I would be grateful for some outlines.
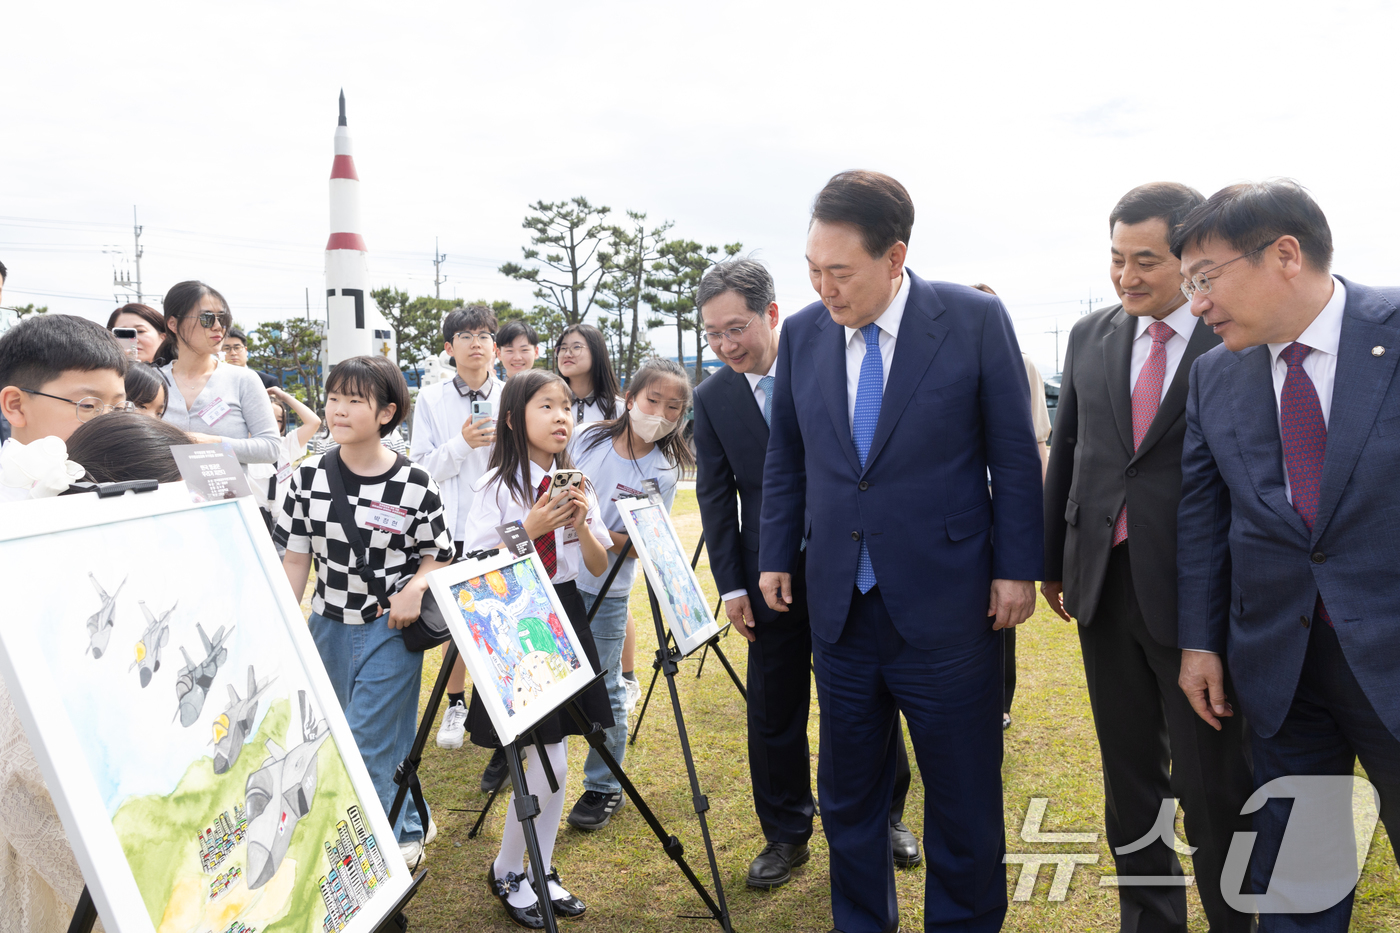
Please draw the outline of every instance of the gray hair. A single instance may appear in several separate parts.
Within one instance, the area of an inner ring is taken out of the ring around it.
[[[707,302],[726,292],[733,291],[742,296],[748,309],[755,314],[762,313],[775,299],[775,288],[773,280],[767,269],[756,260],[744,258],[717,264],[706,271],[699,285],[696,302],[697,308],[702,309]]]

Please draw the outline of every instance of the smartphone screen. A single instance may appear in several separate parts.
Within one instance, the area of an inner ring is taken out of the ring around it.
[[[481,418],[491,418],[493,406],[491,400],[476,400],[471,402],[471,411],[473,420]]]
[[[113,335],[122,347],[128,358],[135,360],[138,354],[137,341],[137,331],[133,328],[116,327],[112,329]]]

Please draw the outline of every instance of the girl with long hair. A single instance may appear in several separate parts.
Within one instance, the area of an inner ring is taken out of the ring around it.
[[[600,671],[598,654],[587,623],[587,611],[575,581],[585,569],[590,575],[605,572],[611,539],[599,516],[596,496],[575,486],[551,499],[549,485],[554,469],[573,469],[567,448],[573,429],[570,388],[557,374],[533,369],[510,378],[502,389],[496,439],[487,471],[478,483],[466,524],[465,552],[499,546],[498,525],[519,520],[535,544],[589,662]],[[544,872],[554,913],[565,918],[579,916],[586,910],[584,903],[565,889],[551,859],[565,801],[567,735],[582,733],[562,710],[540,723],[536,730],[560,789],[550,792],[535,748],[524,754],[532,776],[531,789],[541,808],[535,824],[544,865],[532,865],[528,877],[524,870],[525,841],[513,796],[504,821],[501,849],[487,873],[488,885],[514,923],[537,930],[545,926],[532,881],[536,872]],[[466,723],[473,743],[491,749],[499,744],[480,696],[474,686]],[[596,683],[579,697],[585,719],[610,727],[614,721],[605,689]]]
[[[558,337],[555,347],[556,369],[570,387],[575,424],[616,419],[619,384],[612,367],[603,334],[598,328],[587,324],[578,324],[566,328]]]

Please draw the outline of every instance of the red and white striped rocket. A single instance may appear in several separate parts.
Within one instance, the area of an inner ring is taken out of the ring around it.
[[[380,317],[369,296],[366,244],[361,234],[359,181],[353,158],[345,111],[345,97],[342,89],[339,100],[339,119],[334,139],[334,159],[330,179],[330,235],[326,246],[325,263],[327,305],[327,365],[332,365],[349,357],[373,353],[375,326]]]

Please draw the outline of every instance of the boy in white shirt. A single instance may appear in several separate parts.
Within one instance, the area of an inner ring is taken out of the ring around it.
[[[495,438],[495,407],[499,403],[501,383],[493,374],[497,320],[491,309],[480,304],[449,311],[442,323],[444,348],[454,362],[456,373],[453,379],[427,386],[419,394],[413,411],[410,460],[425,468],[440,488],[447,524],[455,543],[466,539],[466,520],[474,498],[473,487],[486,470],[490,446]],[[448,703],[436,741],[440,748],[460,748],[464,740],[466,717],[465,664],[459,659],[454,667],[447,686]],[[473,418],[473,405],[481,413]]]

